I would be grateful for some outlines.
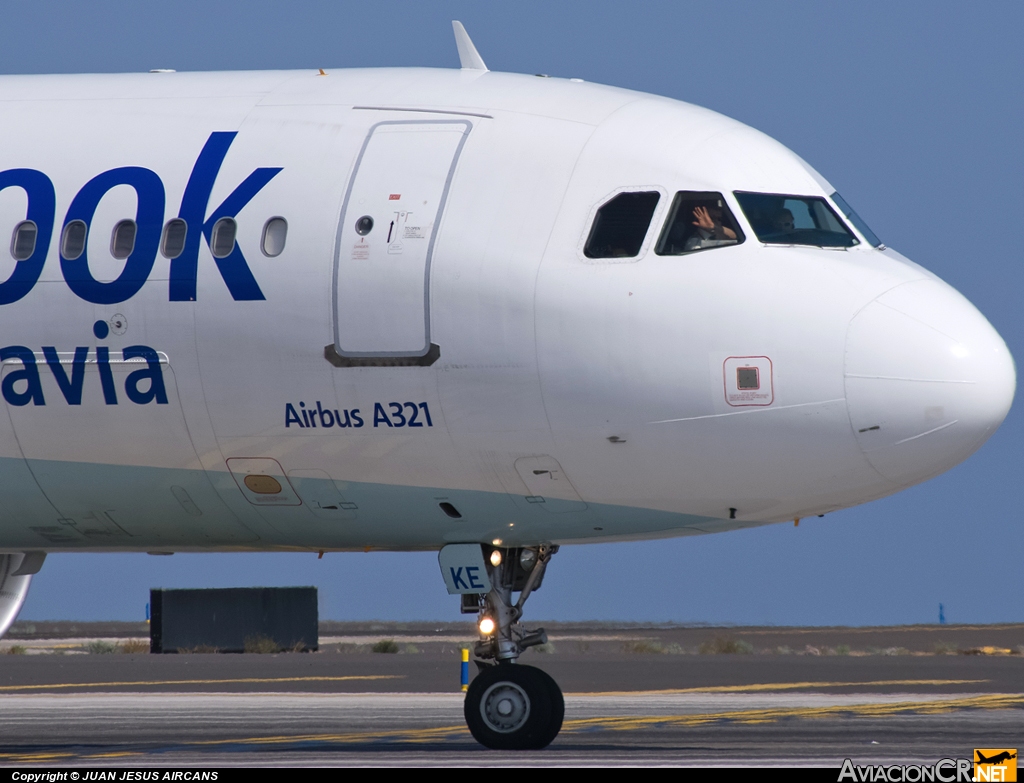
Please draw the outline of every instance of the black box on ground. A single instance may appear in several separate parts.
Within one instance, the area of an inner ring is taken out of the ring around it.
[[[285,588],[154,589],[150,592],[150,653],[205,652],[275,652],[279,650],[316,650],[318,646],[318,614],[317,591],[316,587],[289,587]]]

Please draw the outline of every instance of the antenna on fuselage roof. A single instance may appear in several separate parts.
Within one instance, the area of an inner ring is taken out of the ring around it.
[[[452,23],[459,55],[461,69],[468,70],[485,71],[489,70],[485,64],[462,23],[458,21],[453,21]]]

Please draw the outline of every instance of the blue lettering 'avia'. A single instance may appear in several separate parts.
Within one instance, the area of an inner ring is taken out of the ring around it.
[[[96,347],[93,361],[89,361],[89,347],[76,347],[70,362],[62,361],[54,346],[44,346],[42,350],[43,362],[52,374],[59,390],[68,405],[82,405],[83,394],[87,392],[86,376],[94,378],[98,375],[100,390],[106,405],[119,404],[118,390],[111,364],[110,349],[104,346]],[[13,345],[0,348],[0,362],[4,363],[0,391],[7,403],[13,406],[47,405],[40,374],[40,363],[35,352],[25,346]],[[142,345],[125,347],[120,354],[124,361],[143,359],[146,364],[125,374],[122,393],[131,403],[142,405],[153,403],[160,405],[169,404],[160,357],[155,349]],[[96,374],[86,372],[89,366],[96,366]]]
[[[93,276],[89,266],[88,245],[72,259],[60,254],[60,268],[65,281],[74,294],[91,303],[108,305],[126,301],[139,292],[153,271],[166,217],[166,196],[163,182],[153,170],[136,166],[125,166],[102,172],[85,183],[72,199],[59,234],[72,222],[85,223],[86,237],[101,200],[111,189],[124,185],[131,187],[137,196],[135,243],[117,279],[103,283]],[[169,301],[192,301],[196,300],[199,251],[203,240],[210,244],[214,224],[223,218],[233,218],[283,169],[263,167],[256,168],[215,208],[208,213],[209,200],[222,165],[237,132],[212,132],[195,161],[177,215],[186,222],[185,247],[169,266]],[[27,295],[39,280],[54,235],[57,200],[53,183],[45,173],[32,169],[19,168],[0,171],[0,190],[19,187],[27,196],[26,220],[36,224],[36,245],[31,256],[17,263],[10,277],[0,283],[0,305],[15,303]],[[226,286],[235,301],[265,300],[264,296],[237,242],[228,256],[213,259]]]

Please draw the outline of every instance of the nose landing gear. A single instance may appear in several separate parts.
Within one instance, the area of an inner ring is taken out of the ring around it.
[[[509,750],[540,749],[551,743],[560,730],[564,715],[564,700],[558,685],[547,673],[537,668],[516,663],[520,655],[528,647],[546,643],[547,637],[543,629],[529,631],[519,624],[523,606],[532,591],[539,587],[548,562],[557,549],[555,546],[515,549],[484,549],[491,589],[487,594],[464,595],[463,611],[478,611],[481,638],[473,651],[480,672],[468,688],[464,709],[467,724],[475,739],[488,748]],[[519,600],[513,605],[511,594],[519,590]]]

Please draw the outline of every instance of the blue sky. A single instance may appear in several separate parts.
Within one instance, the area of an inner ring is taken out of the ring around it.
[[[93,72],[392,66],[458,67],[450,20],[461,19],[491,69],[574,77],[670,96],[712,108],[771,134],[821,170],[886,243],[929,268],[963,292],[998,329],[1019,361],[1024,354],[1021,229],[1024,212],[1024,48],[1024,4],[1017,2],[960,3],[546,2],[192,2],[17,1],[5,3],[0,73]],[[950,622],[1024,621],[1019,565],[1024,546],[1024,516],[1016,492],[1022,480],[1024,415],[1018,402],[1001,429],[974,457],[948,473],[894,497],[818,519],[721,535],[658,542],[564,547],[528,607],[527,618],[640,620],[791,624],[875,624],[935,622],[940,601]],[[310,555],[53,555],[35,580],[22,619],[142,619],[149,587],[317,584],[321,591],[321,617],[337,619],[459,619],[457,600],[446,595],[433,553]]]

